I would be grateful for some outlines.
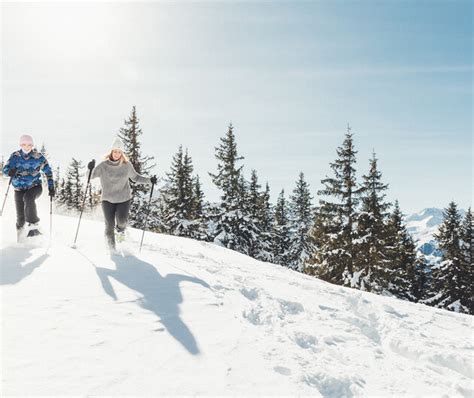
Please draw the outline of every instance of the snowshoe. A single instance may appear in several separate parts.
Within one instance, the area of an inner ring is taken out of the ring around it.
[[[27,237],[34,237],[42,234],[41,233],[38,229],[33,229],[28,232]]]
[[[115,235],[115,239],[117,243],[123,243],[125,240],[125,232],[123,231],[116,231]]]
[[[39,227],[38,223],[30,223],[32,224],[28,224],[28,231],[27,236],[28,238],[33,237],[40,235],[41,235],[41,233],[38,227]]]

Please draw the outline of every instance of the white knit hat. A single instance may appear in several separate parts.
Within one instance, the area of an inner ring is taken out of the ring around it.
[[[124,149],[124,145],[121,139],[119,138],[115,138],[112,145],[111,150],[118,149],[120,149],[123,153]]]

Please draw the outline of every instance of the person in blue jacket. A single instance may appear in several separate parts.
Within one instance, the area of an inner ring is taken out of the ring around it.
[[[38,216],[35,200],[42,194],[42,186],[41,171],[46,175],[48,183],[49,196],[54,197],[55,192],[52,169],[44,155],[35,149],[33,140],[30,135],[22,135],[20,138],[20,145],[21,149],[12,153],[3,168],[3,174],[11,177],[11,182],[14,188],[17,221],[16,226],[19,237],[27,223],[28,230],[28,237],[39,235],[40,233],[38,226],[40,220]]]

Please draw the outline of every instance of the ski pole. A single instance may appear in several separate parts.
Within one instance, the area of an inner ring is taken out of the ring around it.
[[[90,182],[92,170],[92,167],[89,171],[89,173],[87,181],[82,205],[79,219],[75,237],[74,242],[72,247],[75,248],[79,230],[81,220],[85,205],[85,203]]]
[[[142,244],[143,244],[144,236],[147,225],[148,220],[150,212],[151,203],[153,192],[154,186],[153,182],[152,185],[150,193],[149,201],[148,205],[148,209],[147,213],[143,230],[140,245],[139,252],[141,252]]]
[[[12,177],[10,177],[8,186],[3,203],[0,213],[0,216],[2,216],[3,212],[6,202],[7,198],[11,183],[12,183]]]
[[[52,212],[53,202],[53,198],[54,197],[50,196],[50,243],[52,240]]]

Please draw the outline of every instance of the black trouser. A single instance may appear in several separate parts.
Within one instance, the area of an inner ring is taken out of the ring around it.
[[[127,225],[128,217],[131,204],[131,200],[120,203],[113,203],[106,201],[102,201],[102,207],[105,219],[105,234],[109,247],[115,248],[115,236],[114,229],[116,226],[118,231],[124,231]]]
[[[17,219],[16,226],[18,230],[24,226],[25,222],[33,224],[39,222],[35,200],[42,194],[42,185],[36,185],[36,186],[23,190],[16,190],[14,195],[16,209]]]

